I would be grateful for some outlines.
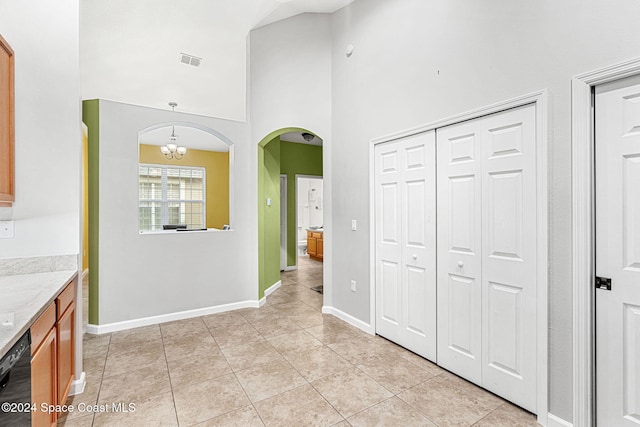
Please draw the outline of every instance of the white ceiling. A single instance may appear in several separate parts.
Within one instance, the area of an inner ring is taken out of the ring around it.
[[[313,145],[322,146],[323,140],[316,136],[310,141],[306,141],[303,137],[301,132],[288,132],[280,135],[280,140],[290,142],[306,144]]]
[[[287,0],[263,1],[261,3],[272,3],[273,11],[265,15],[253,28],[255,28],[294,16],[303,13],[333,13],[355,0]]]
[[[242,121],[246,120],[247,37],[251,29],[306,12],[317,13],[331,13],[354,0],[190,0],[186,2],[171,0],[82,0],[81,4],[80,49],[81,90],[83,99],[104,99],[157,108],[166,109],[168,101],[176,101],[180,106],[179,111]],[[180,53],[190,54],[204,59],[199,67],[182,64],[179,60]]]

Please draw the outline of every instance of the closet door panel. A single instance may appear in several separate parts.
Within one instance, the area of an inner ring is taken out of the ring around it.
[[[429,297],[427,289],[430,281],[427,275],[427,270],[423,266],[427,245],[425,232],[426,204],[426,185],[425,178],[406,182],[405,187],[407,199],[405,252],[404,256],[408,258],[405,265],[404,278],[406,285],[405,302],[406,310],[404,322],[408,333],[417,334],[421,337],[426,337],[429,332],[427,322],[426,309],[424,303]]]
[[[374,170],[376,233],[376,332],[385,337],[431,360],[436,358],[435,210],[435,132],[427,132],[376,146],[374,153],[375,163]]]
[[[481,129],[480,122],[476,120],[442,128],[437,130],[437,203],[438,225],[437,229],[438,265],[437,295],[438,305],[438,364],[478,384],[481,380],[481,253]]]
[[[537,227],[536,206],[535,107],[530,105],[492,115],[483,119],[482,216],[483,237],[482,242],[482,340],[483,344],[482,381],[484,387],[531,411],[536,410],[536,279]]]
[[[400,338],[401,310],[401,249],[401,188],[400,152],[397,147],[391,146],[380,147],[376,154],[376,161],[375,170],[377,183],[375,188],[376,206],[376,277],[377,331],[393,340]]]
[[[435,261],[436,257],[435,238],[435,132],[431,131],[406,138],[400,142],[405,163],[405,170],[403,200],[402,242],[403,272],[403,332],[402,345],[418,354],[435,361],[436,357],[436,294]]]

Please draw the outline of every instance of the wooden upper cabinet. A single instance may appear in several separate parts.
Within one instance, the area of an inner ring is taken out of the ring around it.
[[[5,39],[0,34],[0,207],[4,207],[11,206],[15,199],[14,146],[14,105],[15,101],[14,92],[14,52]]]

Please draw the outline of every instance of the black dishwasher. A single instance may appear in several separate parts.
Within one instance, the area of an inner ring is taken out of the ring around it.
[[[4,427],[15,426],[23,427],[31,425],[31,363],[30,340],[30,332],[27,331],[0,361],[0,426]]]

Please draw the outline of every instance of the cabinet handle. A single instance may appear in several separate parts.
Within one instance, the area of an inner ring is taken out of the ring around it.
[[[462,268],[464,265],[463,261],[458,261],[457,266],[460,268]]]
[[[418,256],[417,254],[413,254],[412,257],[414,260],[417,260]]]

